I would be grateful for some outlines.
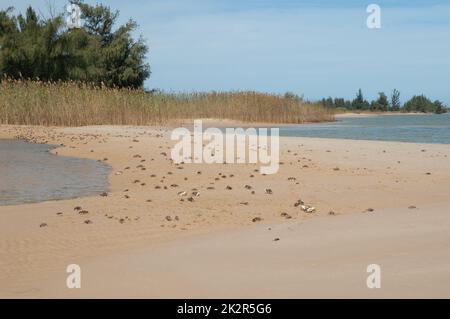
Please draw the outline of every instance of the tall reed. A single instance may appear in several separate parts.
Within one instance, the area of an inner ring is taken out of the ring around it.
[[[33,81],[17,81],[5,79],[0,82],[0,124],[10,124],[55,126],[76,126],[109,124],[114,125],[134,125],[163,124],[173,120],[200,118],[211,118],[237,120],[247,122],[288,123],[297,123],[329,121],[334,119],[333,112],[317,104],[305,103],[300,100],[279,95],[254,92],[167,93],[158,92],[150,93],[141,90],[106,88],[95,87],[87,84],[72,82],[60,82],[56,83]]]

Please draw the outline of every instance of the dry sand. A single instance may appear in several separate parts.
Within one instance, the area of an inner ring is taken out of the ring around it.
[[[258,165],[217,164],[213,165],[188,164],[177,166],[170,162],[171,142],[166,129],[150,127],[37,128],[0,126],[0,138],[21,137],[64,146],[53,151],[59,155],[77,156],[105,161],[113,167],[110,178],[111,190],[107,197],[94,197],[16,206],[0,207],[0,297],[12,298],[49,297],[382,297],[450,297],[450,146],[305,138],[282,138],[279,174],[263,176],[256,172]],[[74,263],[82,267],[82,287],[79,291],[66,289],[66,266]],[[382,266],[382,289],[370,290],[366,288],[366,266],[373,263]],[[293,205],[299,198],[316,207],[317,213],[307,214]],[[201,193],[192,203],[176,194],[181,191]],[[83,216],[73,209],[78,205],[90,212]],[[272,195],[264,193],[267,188],[274,190]],[[280,215],[287,212],[291,220]],[[253,223],[255,216],[263,220]]]

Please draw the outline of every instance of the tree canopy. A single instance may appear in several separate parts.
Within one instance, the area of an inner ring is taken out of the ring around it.
[[[374,111],[388,111],[389,107],[389,102],[387,97],[385,93],[383,92],[378,92],[379,96],[377,100],[376,101],[372,101],[371,106],[371,110]]]
[[[367,100],[365,100],[361,89],[359,89],[355,99],[352,102],[352,108],[359,110],[366,110],[368,109],[370,104],[369,103]]]
[[[137,23],[130,19],[126,24],[115,27],[120,13],[102,5],[91,6],[79,0],[72,2],[80,6],[83,28],[68,29],[65,23],[64,13],[48,18],[39,17],[33,8],[29,7],[24,14],[13,15],[13,7],[0,11],[0,76],[16,79],[27,79],[48,81],[69,80],[79,81],[108,86],[140,88],[150,75],[150,67],[145,61],[148,48],[143,38],[134,39],[132,34],[137,28]]]
[[[446,112],[445,107],[442,102],[441,102],[437,100],[433,102],[423,95],[418,95],[420,96],[415,96],[411,98],[408,102],[405,103],[404,108],[406,112],[432,112],[440,114],[440,113],[444,113]]]

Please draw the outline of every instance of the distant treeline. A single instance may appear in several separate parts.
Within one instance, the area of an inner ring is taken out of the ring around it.
[[[322,105],[331,109],[342,109],[358,111],[364,111],[385,112],[389,111],[394,112],[412,112],[435,113],[439,114],[447,112],[447,107],[441,101],[437,100],[433,102],[424,95],[415,95],[408,101],[402,105],[400,101],[400,93],[398,90],[394,89],[390,97],[389,97],[383,92],[378,93],[378,98],[370,102],[365,99],[361,89],[359,89],[354,100],[347,100],[343,98],[325,98],[321,100]]]
[[[0,77],[14,79],[39,81],[78,81],[111,87],[141,88],[150,74],[149,65],[144,61],[148,48],[142,39],[135,40],[132,35],[138,25],[130,19],[125,25],[115,27],[119,12],[102,5],[91,6],[79,0],[70,2],[77,4],[81,10],[82,27],[70,29],[66,26],[64,14],[50,13],[51,17],[46,18],[39,16],[33,8],[29,7],[24,14],[13,15],[13,7],[0,11]]]

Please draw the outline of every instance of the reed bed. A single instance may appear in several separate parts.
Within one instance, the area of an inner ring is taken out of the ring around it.
[[[0,83],[0,124],[57,126],[114,125],[140,125],[163,124],[176,120],[208,118],[236,120],[246,122],[285,123],[299,123],[329,121],[334,119],[333,112],[317,104],[306,103],[298,99],[279,95],[254,92],[219,92],[197,93],[172,93],[154,92],[150,93],[143,90],[121,89],[91,86],[87,84],[72,82],[61,82],[55,83],[35,81],[25,81],[4,79]]]

